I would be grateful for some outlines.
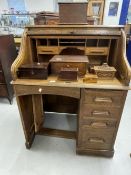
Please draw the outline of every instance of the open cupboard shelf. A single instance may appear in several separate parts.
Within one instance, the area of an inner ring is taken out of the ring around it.
[[[46,36],[41,36],[41,38],[36,36],[32,36],[30,41],[33,52],[33,59],[36,63],[37,61],[39,62],[47,60],[47,56],[48,57],[48,59],[50,54],[50,58],[54,55],[64,54],[61,52],[65,49],[68,49],[68,52],[70,49],[70,53],[71,55],[73,51],[74,56],[75,55],[87,55],[91,61],[91,64],[93,61],[92,56],[94,56],[97,60],[96,62],[95,60],[94,65],[98,61],[97,65],[98,64],[100,64],[105,61],[108,62],[108,60],[110,57],[110,52],[112,52],[113,48],[117,47],[118,38],[116,37],[110,37],[110,38],[106,36],[98,37],[97,35],[97,39],[93,36],[85,37],[85,39],[81,39],[81,36],[77,36],[77,38],[67,36],[63,37],[59,37],[53,36],[51,38]],[[73,48],[80,50],[78,51],[72,50]],[[39,58],[38,59],[38,60],[35,59]],[[67,50],[66,53],[67,55]]]

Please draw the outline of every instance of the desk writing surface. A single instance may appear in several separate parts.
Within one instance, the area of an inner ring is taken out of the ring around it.
[[[27,85],[32,86],[30,85],[40,86],[38,85],[43,86],[49,86],[66,87],[83,88],[104,89],[110,89],[127,90],[131,90],[131,87],[125,86],[116,78],[115,78],[112,80],[98,80],[98,82],[96,83],[83,83],[83,79],[81,78],[79,78],[77,82],[59,81],[56,76],[51,76],[46,80],[39,80],[23,79],[18,79],[12,82],[15,85]]]

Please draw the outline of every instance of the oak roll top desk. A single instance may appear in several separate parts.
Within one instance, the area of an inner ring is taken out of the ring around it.
[[[127,93],[130,88],[129,86],[130,78],[130,67],[127,61],[126,54],[126,37],[122,26],[110,27],[104,26],[74,25],[47,25],[43,26],[32,26],[26,27],[22,38],[21,47],[19,54],[12,66],[13,83],[22,123],[26,141],[26,147],[30,148],[33,142],[35,135],[40,134],[57,136],[59,137],[72,138],[76,139],[76,152],[82,154],[88,154],[112,157],[114,153],[114,145],[126,97]],[[50,74],[47,80],[31,79],[20,79],[17,75],[17,71],[20,66],[24,64],[31,64],[34,62],[47,62],[55,55],[60,55],[62,52],[66,55],[72,54],[75,55],[84,55],[88,56],[90,66],[91,65],[100,65],[104,62],[106,62],[117,70],[115,78],[112,80],[98,80],[97,83],[84,83],[82,78],[80,78],[75,82],[58,81],[56,76]],[[44,125],[44,111],[62,112],[73,113],[77,114],[77,131],[68,131],[45,128]],[[68,54],[66,52],[68,49]]]

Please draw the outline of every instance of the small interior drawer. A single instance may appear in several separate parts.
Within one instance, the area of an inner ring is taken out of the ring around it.
[[[103,129],[91,128],[86,125],[83,125],[80,129],[79,135],[78,146],[81,147],[85,148],[86,149],[111,149],[114,136],[114,133],[115,129]]]
[[[95,104],[105,106],[115,106],[119,107],[122,106],[124,98],[126,94],[127,93],[123,91],[109,90],[96,90],[86,89],[82,89],[81,94],[82,103],[93,104]]]
[[[59,48],[58,47],[46,46],[37,46],[37,53],[40,54],[59,54]]]
[[[88,55],[108,55],[109,49],[108,47],[88,47],[87,49],[86,47],[85,54]]]

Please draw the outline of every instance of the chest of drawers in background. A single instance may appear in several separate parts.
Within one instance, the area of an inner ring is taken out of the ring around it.
[[[13,96],[13,88],[11,84],[10,83],[12,79],[11,72],[11,66],[17,55],[16,49],[14,41],[14,39],[13,35],[0,35],[0,97],[4,97],[8,98],[9,102],[11,103]]]
[[[107,156],[112,157],[114,153],[114,144],[122,112],[127,92],[126,91],[108,90],[98,90],[82,89],[81,92],[80,110],[79,113],[79,126],[78,133],[77,148],[77,152],[80,153],[92,153],[97,155],[102,154]]]

